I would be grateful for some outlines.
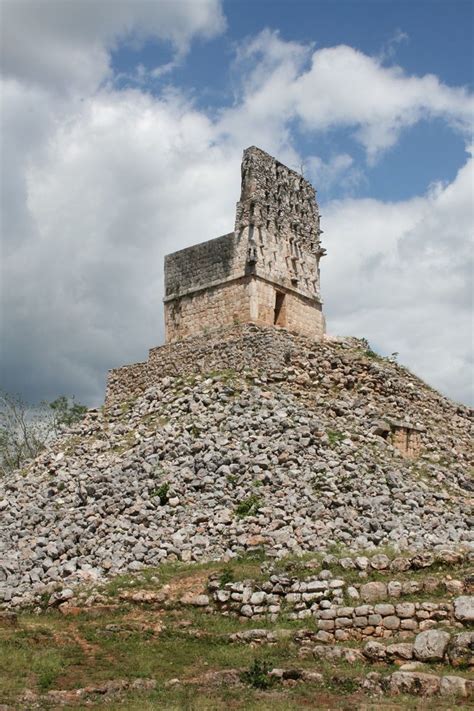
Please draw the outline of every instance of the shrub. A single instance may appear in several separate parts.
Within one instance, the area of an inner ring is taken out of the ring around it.
[[[151,492],[151,496],[155,497],[159,497],[161,506],[167,504],[169,500],[169,494],[168,496],[170,486],[168,482],[165,482],[159,487]]]
[[[273,666],[266,660],[254,659],[249,669],[241,674],[241,680],[246,683],[255,688],[264,690],[269,688],[274,684],[274,679],[269,676],[269,672]]]
[[[237,505],[236,510],[236,515],[239,517],[244,517],[249,515],[253,515],[257,511],[260,504],[260,498],[255,494],[253,494],[248,497],[244,499]]]
[[[341,432],[337,431],[328,431],[327,434],[330,445],[334,445],[338,442],[342,441],[344,439],[344,435]]]
[[[235,578],[234,577],[234,573],[232,568],[226,566],[223,569],[219,579],[220,586],[222,587],[228,583],[233,582]]]

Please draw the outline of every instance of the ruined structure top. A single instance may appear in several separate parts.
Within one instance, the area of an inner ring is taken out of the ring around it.
[[[167,343],[214,328],[237,323],[253,322],[263,325],[274,325],[318,339],[322,338],[324,330],[320,293],[319,261],[324,252],[320,243],[320,218],[314,188],[307,180],[260,149],[252,146],[243,152],[241,194],[237,207],[234,232],[171,254],[165,258],[165,322]]]

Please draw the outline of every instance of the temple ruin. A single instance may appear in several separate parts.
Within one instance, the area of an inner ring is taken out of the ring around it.
[[[244,151],[242,166],[241,195],[237,206],[234,232],[165,256],[165,330],[167,343],[204,333],[211,329],[242,323],[277,326],[319,341],[323,338],[325,328],[320,291],[319,261],[325,252],[320,243],[320,219],[315,190],[307,180],[260,149],[252,146]]]

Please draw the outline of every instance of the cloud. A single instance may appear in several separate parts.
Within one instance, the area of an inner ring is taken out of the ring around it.
[[[253,57],[254,70],[242,82],[242,101],[225,119],[233,128],[246,116],[257,130],[262,131],[267,122],[272,126],[276,119],[282,126],[291,119],[298,119],[306,132],[325,131],[335,127],[352,129],[354,138],[366,149],[369,161],[373,162],[381,153],[395,144],[402,131],[423,119],[440,117],[465,136],[470,136],[474,107],[473,98],[464,87],[446,87],[435,75],[409,76],[398,66],[383,66],[379,58],[369,56],[351,47],[344,45],[316,50],[310,55],[310,46],[282,40],[276,32],[263,31],[245,50],[245,59],[250,63]]]
[[[323,186],[326,193],[330,193],[333,188],[343,189],[347,192],[353,191],[360,183],[364,182],[364,176],[362,171],[354,165],[354,159],[346,153],[333,155],[327,162],[316,156],[310,156],[303,164],[303,170],[306,162],[308,169],[308,173],[307,177],[316,185]]]
[[[472,335],[472,251],[469,238],[474,220],[472,197],[473,161],[470,157],[451,184],[435,186],[424,196],[397,203],[388,203],[367,199],[335,201],[325,206],[325,231],[328,236],[328,256],[322,268],[323,285],[329,325],[332,332],[364,336],[385,354],[398,350],[401,362],[410,366],[419,375],[460,401],[473,402],[471,341]]]
[[[67,93],[78,91],[86,94],[95,90],[102,81],[110,76],[110,50],[115,48],[120,40],[139,46],[149,38],[171,43],[177,57],[185,56],[194,37],[210,38],[225,30],[225,20],[219,0],[161,0],[154,2],[147,0],[114,0],[112,7],[110,0],[87,0],[79,2],[68,2],[64,0],[3,0],[2,5],[2,60],[4,76],[32,86],[40,86]]]
[[[405,32],[398,28],[392,34],[388,39],[382,46],[381,50],[378,56],[381,62],[387,61],[391,61],[395,58],[396,50],[397,46],[403,42],[409,42],[409,35]]]
[[[452,100],[445,118],[462,128],[468,101],[466,91],[445,87],[435,78],[412,78],[348,47],[322,49],[283,40],[269,30],[243,43],[233,71],[239,82],[234,104],[212,117],[198,108],[176,87],[170,86],[157,97],[138,89],[118,90],[110,74],[110,50],[123,37],[140,39],[149,31],[174,43],[176,57],[196,35],[210,36],[224,27],[218,3],[123,3],[118,5],[118,18],[98,17],[102,2],[73,4],[88,9],[93,19],[77,14],[67,23],[62,4],[45,3],[37,46],[26,48],[24,57],[10,53],[2,88],[4,149],[2,157],[3,221],[2,339],[3,379],[10,391],[20,391],[32,401],[68,392],[89,403],[101,403],[106,369],[146,357],[147,348],[162,342],[163,254],[231,231],[240,181],[241,148],[256,143],[293,167],[303,162],[294,143],[295,118],[311,135],[337,125],[349,126],[363,142],[362,132],[367,131],[367,151],[377,151],[384,142],[369,137],[379,121],[396,141],[399,113],[414,111],[419,118],[431,115],[428,107]],[[400,351],[401,359],[436,386],[460,399],[466,399],[468,338],[467,246],[472,215],[468,194],[470,162],[450,185],[433,185],[426,194],[398,204],[348,198],[323,205],[325,244],[329,254],[321,269],[330,332],[365,335],[382,351]],[[349,153],[335,153],[327,161],[314,154],[305,161],[316,184],[345,184],[349,192],[363,176]],[[17,42],[34,44],[35,30],[15,17]],[[343,82],[344,64],[359,77],[357,87]],[[411,88],[412,80],[426,89],[423,108]],[[190,16],[172,15],[174,6],[190,6]],[[364,111],[358,91],[370,98],[372,111]],[[154,21],[145,14],[158,7]]]
[[[211,122],[174,92],[159,100],[135,90],[118,92],[101,92],[86,102],[48,137],[48,144],[22,167],[25,179],[23,240],[15,237],[6,256],[2,298],[3,326],[9,337],[4,354],[4,366],[14,390],[27,387],[32,397],[54,397],[55,392],[72,390],[87,401],[99,401],[106,369],[144,356],[148,347],[162,339],[161,311],[163,255],[167,252],[232,230],[234,206],[239,187],[240,151],[224,144],[213,146],[216,131]]]

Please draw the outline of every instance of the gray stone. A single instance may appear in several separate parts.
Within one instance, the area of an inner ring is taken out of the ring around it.
[[[388,687],[389,693],[393,695],[408,694],[415,694],[424,697],[428,697],[436,695],[440,689],[440,680],[435,674],[427,674],[420,672],[394,672],[389,679]]]
[[[415,658],[421,661],[440,661],[444,658],[450,638],[449,633],[438,629],[431,629],[420,633],[416,636],[413,649]]]
[[[474,665],[474,632],[467,631],[452,636],[447,649],[447,654],[450,664],[455,667],[460,666],[470,666]]]
[[[266,593],[262,591],[256,591],[251,595],[250,602],[251,605],[260,605],[264,603],[266,599]]]
[[[441,679],[439,693],[443,696],[449,696],[467,698],[468,696],[468,680],[462,677],[454,676],[443,676]]]
[[[406,602],[397,604],[395,610],[397,615],[401,618],[412,618],[415,614],[415,604],[410,602]]]
[[[389,630],[395,630],[399,629],[400,625],[400,620],[397,616],[393,615],[388,615],[390,616],[384,617],[382,620],[382,626]]]
[[[386,647],[386,652],[388,656],[397,658],[401,659],[410,660],[413,658],[413,643],[397,643],[395,644],[391,644]]]
[[[364,646],[363,651],[363,655],[367,658],[372,661],[383,661],[386,657],[386,649],[384,645],[379,642],[373,641],[368,641]]]
[[[460,596],[454,600],[454,615],[456,619],[462,622],[474,622],[474,596]]]
[[[360,595],[362,599],[367,602],[371,602],[379,599],[383,599],[387,594],[387,587],[385,583],[377,581],[372,582],[368,582],[361,586],[360,591]]]

